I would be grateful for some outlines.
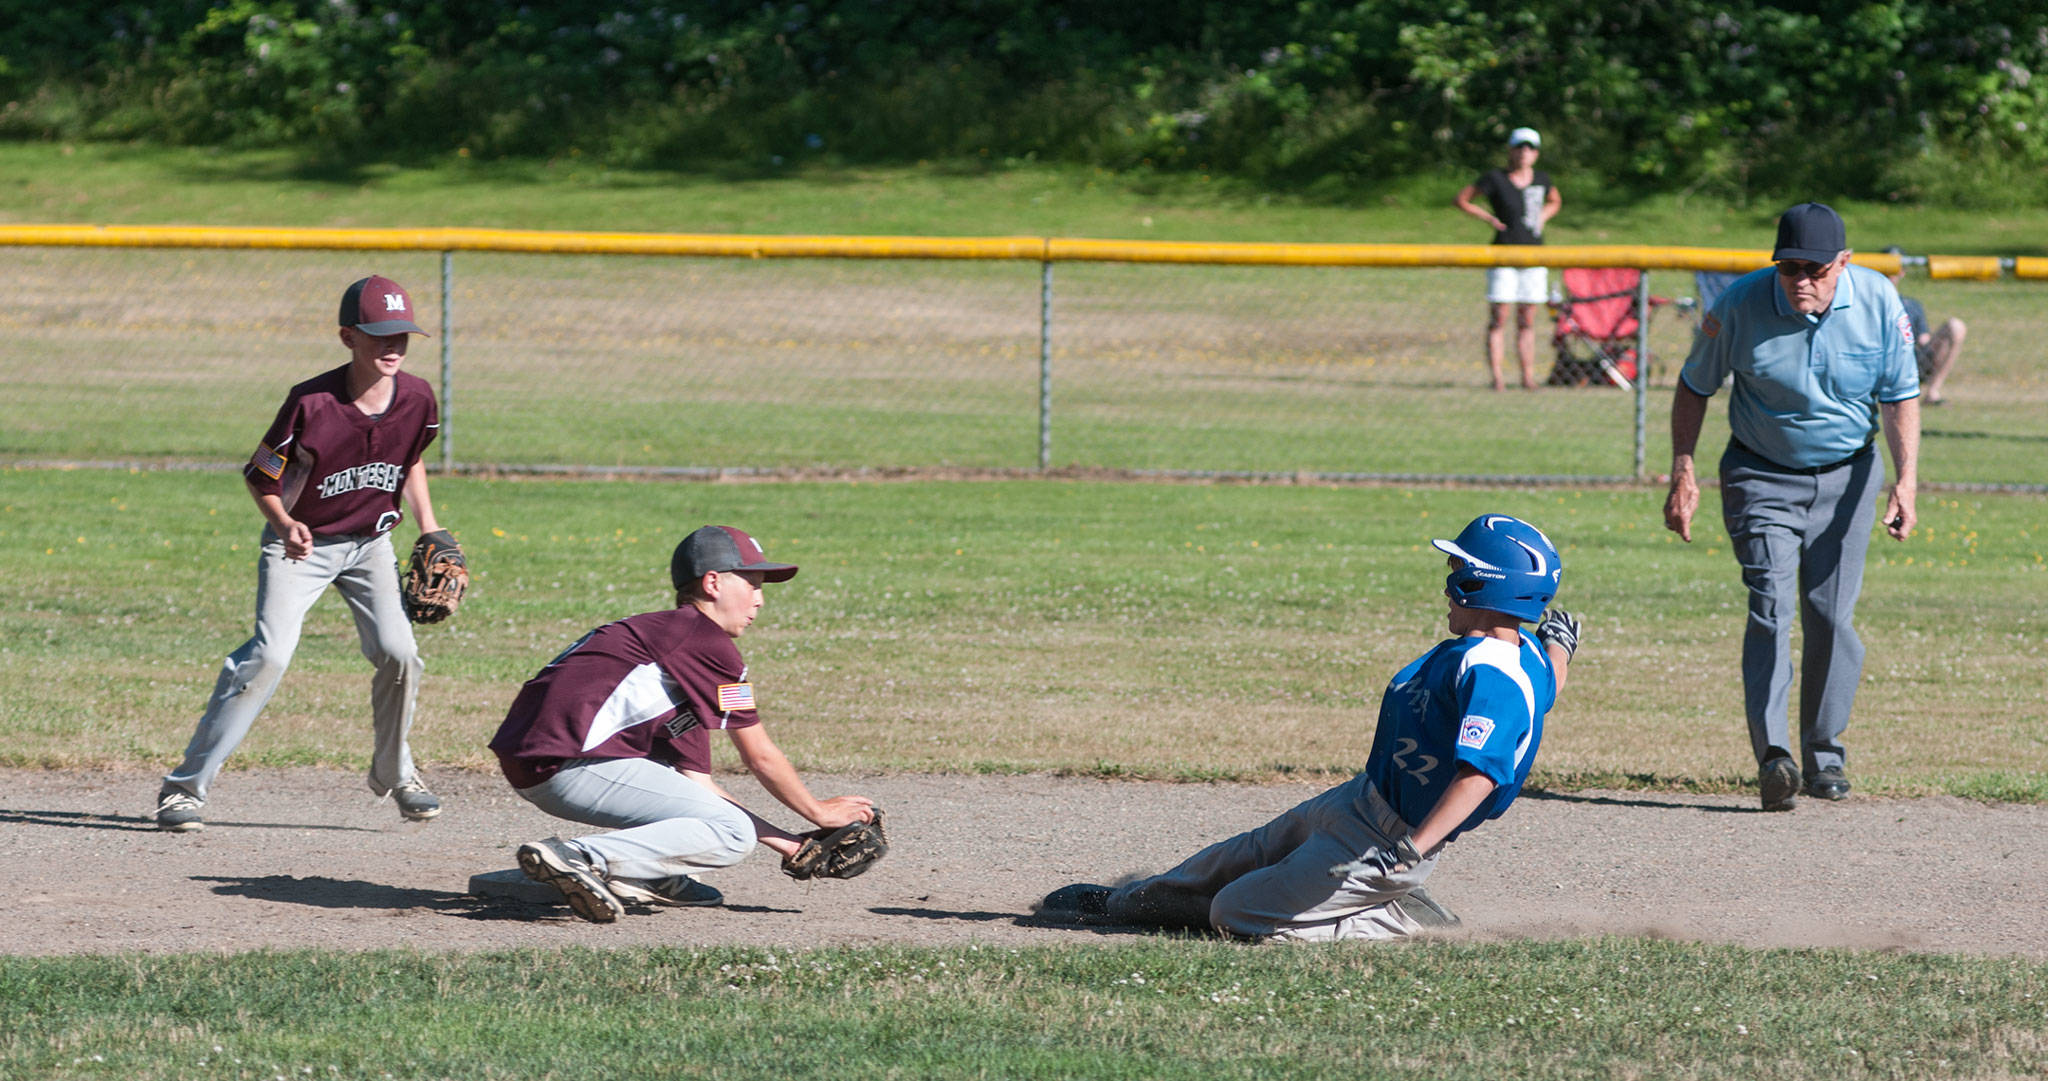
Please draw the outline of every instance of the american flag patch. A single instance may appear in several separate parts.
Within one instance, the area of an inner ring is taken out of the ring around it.
[[[750,710],[755,708],[755,697],[751,682],[719,684],[716,690],[718,708],[722,712],[729,712],[739,710]]]
[[[251,460],[251,465],[260,472],[274,480],[280,478],[285,465],[285,459],[267,444],[261,444]]]

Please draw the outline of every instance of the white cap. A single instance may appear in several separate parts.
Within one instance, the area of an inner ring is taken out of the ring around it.
[[[1541,149],[1542,142],[1540,134],[1534,129],[1529,127],[1520,127],[1513,130],[1508,137],[1507,144],[1510,148],[1524,144]]]

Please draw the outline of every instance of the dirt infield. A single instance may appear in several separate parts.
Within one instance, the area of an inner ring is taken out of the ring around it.
[[[1307,786],[1167,785],[1025,776],[812,777],[816,792],[870,794],[889,810],[893,852],[874,872],[853,881],[800,884],[784,879],[767,853],[706,879],[726,893],[725,907],[636,913],[609,927],[578,922],[565,909],[467,897],[470,875],[511,867],[516,844],[559,832],[563,826],[518,800],[494,774],[432,774],[448,810],[432,824],[405,824],[354,775],[311,769],[227,773],[214,789],[205,832],[172,836],[153,829],[154,773],[7,771],[0,827],[15,878],[0,940],[4,954],[223,951],[297,947],[458,949],[625,944],[1073,944],[1122,939],[1133,929],[1086,927],[1032,914],[1033,902],[1056,885],[1157,871],[1203,842],[1255,824],[1317,790]],[[1465,920],[1451,935],[1484,939],[1638,935],[1762,946],[1846,946],[2048,958],[2048,922],[2039,918],[2048,875],[2048,806],[1984,805],[1956,799],[1804,801],[1794,814],[1762,815],[1744,798],[1589,792],[1529,795],[1501,820],[1457,843],[1431,882],[1432,892]],[[752,803],[759,791],[742,780],[734,794]]]

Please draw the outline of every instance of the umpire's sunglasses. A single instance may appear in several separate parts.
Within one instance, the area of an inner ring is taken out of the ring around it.
[[[1778,275],[1791,280],[1810,279],[1819,279],[1827,276],[1836,266],[1835,262],[1819,263],[1802,260],[1780,260],[1775,265]]]

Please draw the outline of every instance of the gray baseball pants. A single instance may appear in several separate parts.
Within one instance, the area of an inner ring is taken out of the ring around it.
[[[1438,857],[1395,875],[1358,871],[1343,879],[1330,878],[1329,869],[1390,848],[1411,831],[1363,773],[1298,805],[1263,826],[1209,846],[1167,872],[1116,889],[1107,900],[1108,915],[1127,922],[1207,928],[1242,937],[1282,941],[1323,942],[1344,939],[1392,939],[1412,935],[1420,927],[1393,902],[1425,882]]]
[[[371,698],[374,739],[368,785],[379,797],[414,778],[415,769],[407,741],[423,670],[410,623],[403,610],[394,553],[388,534],[316,537],[313,552],[303,561],[286,560],[282,540],[266,525],[259,554],[255,634],[226,658],[211,696],[178,768],[163,779],[166,788],[179,788],[202,800],[225,761],[242,741],[278,686],[298,643],[306,613],[331,583],[341,593],[354,618],[362,653],[375,667]]]
[[[1793,472],[1732,443],[1719,461],[1724,521],[1748,591],[1748,614],[1741,655],[1745,710],[1756,761],[1797,754],[1805,773],[1846,764],[1840,738],[1848,724],[1862,669],[1865,648],[1852,626],[1883,472],[1880,456],[1870,447],[1838,467]],[[1802,642],[1799,743],[1795,746],[1789,727],[1788,706],[1792,678],[1791,634],[1795,610],[1800,622]]]
[[[587,759],[572,761],[540,785],[514,791],[547,814],[581,823],[611,828],[617,831],[572,839],[590,855],[599,873],[608,877],[651,881],[677,874],[695,874],[738,864],[751,852],[758,839],[751,819],[742,809],[673,768],[644,758],[626,759]]]

